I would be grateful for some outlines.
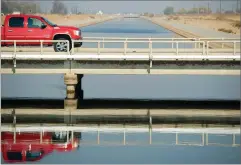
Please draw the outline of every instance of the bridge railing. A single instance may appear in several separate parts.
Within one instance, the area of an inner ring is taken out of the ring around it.
[[[215,41],[209,40],[211,41],[207,41],[206,43],[207,47],[206,52],[207,50],[206,54],[209,54],[210,51],[213,52],[217,50],[223,51],[223,52],[227,51],[227,49],[223,49],[225,44],[228,45],[232,45],[233,55],[236,55],[236,52],[239,50],[240,53],[240,49],[241,48],[236,46],[238,45],[240,46],[240,41],[232,41],[234,40],[228,41],[224,41],[216,40],[218,41],[213,40]],[[218,43],[222,45],[222,47],[220,48],[209,49],[209,45],[211,44],[215,44],[213,43]],[[230,50],[229,48],[228,50]]]
[[[1,57],[7,59],[66,59],[89,60],[98,60],[102,59],[117,60],[146,60],[146,61],[170,59],[174,60],[181,59],[235,59],[240,59],[240,49],[238,49],[236,45],[240,45],[240,41],[235,40],[225,41],[216,40],[204,41],[195,41],[185,40],[177,41],[164,40],[157,41],[155,40],[151,41],[135,40],[136,39],[128,41],[122,40],[108,40],[104,41],[100,40],[72,40],[72,47],[74,47],[75,42],[92,43],[98,44],[96,48],[83,47],[79,48],[74,48],[69,52],[69,41],[57,40],[29,40],[26,42],[34,42],[41,47],[21,47],[17,46],[18,41],[19,42],[23,43],[27,40],[1,40],[1,42],[13,43],[13,49],[6,47],[2,47],[1,53]],[[54,52],[53,47],[45,47],[43,46],[49,43],[54,43],[58,42],[67,42],[67,52]],[[226,48],[210,49],[209,46],[204,46],[207,45],[213,44],[215,43],[228,43],[233,45],[233,48]],[[109,48],[105,48],[101,47],[101,43],[118,43],[124,45],[120,48],[113,47]],[[187,43],[196,44],[200,44],[203,46],[200,48],[187,48],[179,47],[180,44],[185,44]],[[174,48],[158,48],[153,47],[153,44],[174,44],[177,46]],[[148,48],[129,48],[127,44],[132,44],[134,43],[138,45],[142,43],[148,44]],[[61,55],[63,56],[56,56]]]
[[[126,41],[120,40],[107,40],[103,41],[99,40],[81,40],[81,42],[86,43],[93,43],[97,44],[97,47],[92,49],[83,47],[79,48],[80,52],[84,52],[88,53],[88,52],[100,54],[103,52],[104,53],[120,53],[125,55],[131,53],[137,53],[135,54],[141,53],[145,53],[149,54],[156,53],[174,53],[177,55],[180,53],[186,53],[184,52],[194,53],[205,54],[205,47],[199,48],[180,48],[179,45],[182,44],[193,44],[200,43],[204,46],[204,41],[153,41],[133,40],[135,41],[130,40]],[[109,48],[101,47],[101,43],[103,46],[103,43],[113,43],[118,44],[118,43],[123,45],[123,48],[119,48],[113,47],[115,48]],[[174,44],[177,46],[174,48],[155,48],[154,49],[153,44]],[[148,48],[129,48],[128,45],[131,44],[148,44]],[[72,54],[75,54],[75,50],[72,50]],[[73,46],[75,42],[80,42],[78,41],[73,41]]]
[[[45,45],[53,44],[55,43],[62,42],[66,43],[66,52],[56,52],[56,54],[70,54],[69,47],[69,45],[70,41],[68,40],[1,40],[1,43],[6,43],[10,46],[4,47],[0,47],[2,48],[1,50],[2,54],[4,51],[4,53],[8,52],[9,53],[14,53],[12,54],[16,55],[16,53],[21,53],[23,54],[27,52],[37,52],[41,54],[42,54],[46,51],[43,50],[49,50],[44,48]],[[25,42],[33,44],[33,46],[26,47],[29,46],[24,43],[27,43]],[[51,50],[53,51],[53,47]],[[12,44],[12,48],[11,46]]]
[[[143,37],[138,38],[136,37],[83,37],[84,40],[102,40],[103,42],[109,40],[125,40],[123,41],[136,40],[153,41],[184,41],[188,40],[193,41],[206,41],[204,42],[211,41],[240,41],[240,38],[157,38],[159,37],[155,38],[151,37],[147,38]],[[200,48],[201,46],[200,42],[199,44],[196,44],[195,42],[195,46],[193,47],[198,48],[196,47]],[[221,46],[221,48],[224,48],[225,43],[222,43]],[[172,48],[174,48],[174,44],[172,44]],[[103,46],[104,48],[104,43]]]
[[[219,40],[223,41],[232,40],[240,40],[240,38],[169,38],[171,37],[167,38],[163,38],[165,37],[160,38],[156,37],[98,37],[92,36],[94,37],[83,37],[84,40],[88,40],[89,39],[94,40],[92,39],[97,40],[151,40],[149,41],[158,40],[169,40],[173,41],[180,40],[197,40],[202,41]]]

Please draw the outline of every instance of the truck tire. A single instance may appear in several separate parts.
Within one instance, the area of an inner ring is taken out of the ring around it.
[[[61,42],[55,42],[54,45],[54,51],[57,52],[67,52],[67,42],[63,42],[65,41]],[[72,48],[72,44],[70,40],[69,41],[69,52]],[[63,38],[58,38],[55,40],[67,40],[69,39]]]

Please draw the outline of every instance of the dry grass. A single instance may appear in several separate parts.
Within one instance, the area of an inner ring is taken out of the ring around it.
[[[235,21],[237,22],[232,23],[233,27],[239,28],[239,30],[241,26],[241,22],[239,21]]]
[[[183,24],[192,25],[208,29],[211,29],[216,31],[220,31],[220,29],[225,32],[228,33],[232,32],[234,34],[240,35],[240,15],[238,14],[212,14],[200,15],[196,14],[188,15],[181,14],[179,15],[165,16],[161,16],[159,17],[163,17],[172,22],[175,22]],[[225,30],[222,29],[227,29]]]
[[[224,15],[220,15],[216,17],[216,20],[225,20],[225,19]]]
[[[179,16],[170,16],[166,19],[171,20],[180,20]]]

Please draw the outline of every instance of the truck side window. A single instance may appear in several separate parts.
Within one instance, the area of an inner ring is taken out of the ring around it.
[[[22,153],[17,151],[9,151],[8,150],[7,155],[8,160],[22,160],[23,158],[22,157]]]
[[[9,20],[9,27],[22,27],[23,29],[24,25],[24,18],[22,17],[11,17]]]
[[[28,18],[28,28],[41,28],[42,23],[43,25],[42,21],[38,20],[40,19],[32,18]]]
[[[45,152],[41,151],[37,151],[33,152],[31,151],[27,151],[26,154],[26,160],[30,160],[30,161],[35,159],[39,159],[37,158],[41,157],[41,155]]]

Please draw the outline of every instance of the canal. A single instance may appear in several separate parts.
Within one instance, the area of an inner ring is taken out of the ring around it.
[[[177,134],[172,132],[166,133],[148,131],[144,132],[139,131],[129,132],[119,132],[107,130],[107,132],[87,131],[94,127],[100,127],[100,122],[93,121],[91,125],[84,125],[87,129],[80,133],[74,134],[75,144],[79,143],[79,147],[74,146],[65,148],[64,140],[69,139],[64,132],[53,131],[55,132],[34,133],[30,131],[26,133],[20,131],[16,133],[16,144],[13,143],[12,134],[8,132],[2,132],[1,140],[10,140],[9,144],[2,143],[2,163],[6,163],[6,159],[21,159],[21,153],[27,153],[27,158],[32,161],[18,163],[45,164],[85,164],[89,163],[108,164],[128,164],[181,163],[179,164],[191,163],[195,164],[202,163],[215,163],[213,164],[226,163],[228,164],[241,162],[240,153],[240,133],[223,135],[222,132],[208,135],[203,133],[183,133]],[[240,76],[185,76],[161,75],[157,76],[151,75],[84,75],[82,87],[84,91],[84,99],[98,98],[119,99],[117,98],[134,99],[187,100],[239,100],[240,96]],[[2,75],[2,98],[29,98],[64,99],[66,90],[63,79],[63,75]],[[139,19],[122,19],[120,20],[114,20],[99,24],[82,28],[82,32],[85,37],[175,37],[176,35],[169,31],[147,21]],[[84,123],[84,119],[71,116],[44,116],[40,114],[37,116],[12,114],[14,115],[4,115],[3,126],[9,126],[27,128],[34,127],[38,128],[45,126],[49,128],[56,125],[59,129],[65,126],[78,126]],[[157,124],[155,127],[162,129],[170,127],[170,130],[176,129],[177,123],[169,123],[168,125]],[[149,119],[144,125],[129,123],[130,128],[138,127],[144,127],[152,130],[148,124]],[[129,125],[120,120],[119,125],[107,123],[107,126],[125,128]],[[198,129],[191,123],[185,125],[185,129],[192,130]],[[216,127],[224,127],[231,130],[236,128],[232,125],[219,125]],[[203,124],[199,124],[199,129],[209,129]],[[150,145],[150,136],[152,142]],[[71,122],[75,119],[75,123]]]
[[[179,100],[239,100],[240,96],[240,76],[210,76],[166,75],[161,75],[157,76],[153,75],[84,75],[82,87],[84,91],[84,98],[107,98],[116,99],[120,98],[133,99],[160,99],[164,100],[168,99]],[[2,97],[7,98],[35,98],[64,99],[66,91],[63,79],[63,75],[2,75]],[[145,20],[129,18],[130,19],[118,19],[82,28],[83,37],[158,37],[162,38],[171,37],[176,37],[176,35],[169,31],[157,25],[151,23]],[[87,44],[84,44],[84,46],[91,46]],[[168,46],[162,44],[163,47]],[[139,45],[131,45],[134,47]]]

